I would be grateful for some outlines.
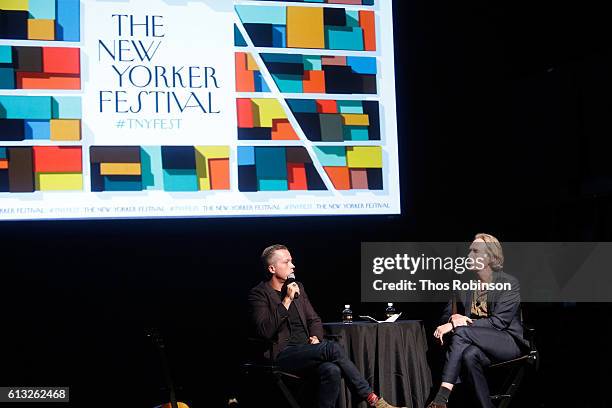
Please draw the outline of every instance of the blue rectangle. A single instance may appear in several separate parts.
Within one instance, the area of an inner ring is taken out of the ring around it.
[[[195,169],[172,169],[172,170],[163,170],[164,188],[165,191],[176,192],[193,192],[199,190],[198,178]]]
[[[273,47],[285,48],[286,46],[286,27],[284,26],[273,26],[273,32],[272,30],[273,38]]]
[[[258,180],[258,191],[288,191],[288,180]]]
[[[344,134],[344,139],[347,141],[369,141],[369,131],[367,127],[354,127],[348,126],[343,128]]]
[[[238,146],[238,166],[251,165],[255,165],[255,148],[248,146]]]
[[[354,114],[364,114],[362,102],[360,101],[337,101],[337,105],[338,107],[339,113]]]
[[[103,176],[104,188],[105,191],[142,191],[142,184],[138,176]]]
[[[270,92],[270,89],[263,77],[260,71],[254,71],[254,75],[255,89],[256,92]]]
[[[278,25],[286,25],[286,8],[282,6],[264,7],[257,5],[236,5],[235,8],[239,17],[243,23],[273,24]]]
[[[0,89],[15,89],[15,76],[14,69],[9,67],[0,67]]]
[[[10,46],[4,45],[0,45],[0,63],[12,63],[12,47]]]
[[[36,119],[47,120],[52,118],[52,108],[51,97],[45,96],[4,96],[0,95],[0,118],[13,119]]]
[[[321,57],[319,56],[313,56],[305,55],[304,54],[303,59],[304,70],[315,71],[321,71],[322,69],[322,64]]]
[[[292,63],[296,63],[300,64],[303,63],[303,56],[299,54],[261,54],[262,58],[263,58],[264,62],[271,62]]]
[[[53,98],[52,105],[53,110],[52,114],[54,119],[82,119],[81,97],[70,96],[62,97],[57,96]]]
[[[326,27],[326,40],[327,48],[335,50],[350,50],[363,51],[364,47],[363,30],[359,27]]]
[[[292,99],[287,101],[288,105],[294,113],[317,113],[317,105],[316,100],[310,99]]]
[[[142,182],[144,190],[163,190],[163,184],[161,174],[162,165],[161,146],[143,146],[141,149]]]
[[[29,13],[33,19],[47,19],[54,20],[56,15],[55,12],[55,5],[56,1],[50,0],[29,0],[28,5]],[[64,0],[59,0],[60,3]]]
[[[258,183],[258,189],[261,191],[281,191],[288,190],[286,156],[286,151],[284,147],[257,147],[255,151],[256,171]]]
[[[302,77],[298,75],[282,74],[272,74],[275,81],[281,92],[286,93],[303,93],[303,86]]]
[[[314,151],[322,166],[338,166],[342,167],[347,166],[346,152],[346,148],[343,146],[314,146]]]
[[[80,4],[79,0],[59,0],[56,4],[56,37],[58,40],[65,41],[80,42]]]
[[[361,74],[373,74],[373,75],[377,74],[377,63],[376,58],[366,57],[347,57],[347,64],[351,67],[354,72]]]
[[[7,148],[5,147],[0,147],[0,159],[7,159]]]
[[[25,130],[25,135],[26,139],[31,140],[50,140],[50,121],[46,120],[27,120],[24,122]]]

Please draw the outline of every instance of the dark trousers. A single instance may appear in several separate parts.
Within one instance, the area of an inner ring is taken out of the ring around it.
[[[442,377],[442,381],[452,384],[458,383],[460,375],[467,380],[474,388],[478,402],[484,408],[494,407],[490,398],[488,383],[484,375],[484,369],[494,363],[513,359],[521,356],[521,350],[511,335],[506,332],[490,328],[463,326],[456,328],[455,333],[451,336]]]
[[[335,407],[341,384],[342,375],[359,397],[365,400],[372,391],[370,386],[360,373],[353,363],[349,360],[341,346],[335,342],[325,341],[315,345],[304,345],[290,346],[277,355],[277,363],[284,371],[300,373],[316,370],[320,381],[318,402],[320,407]]]

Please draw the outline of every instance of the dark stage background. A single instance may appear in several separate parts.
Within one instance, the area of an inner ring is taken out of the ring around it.
[[[603,11],[603,2],[517,1],[513,2],[401,0],[394,1],[403,216],[391,217],[106,221],[0,223],[2,256],[0,385],[70,385],[74,407],[92,407],[115,401],[119,406],[153,407],[162,381],[158,359],[143,330],[158,326],[167,338],[168,350],[182,394],[195,407],[220,406],[239,391],[239,365],[244,349],[246,294],[260,276],[258,257],[263,246],[281,241],[291,247],[299,275],[324,321],[338,321],[344,303],[351,303],[355,312],[382,313],[384,304],[359,304],[359,254],[361,241],[470,240],[476,232],[490,232],[504,241],[611,240],[612,230],[612,178],[607,140],[611,134],[612,65],[608,14]],[[526,304],[525,317],[537,330],[542,360],[541,371],[527,382],[516,407],[609,406],[611,306],[606,304]],[[398,308],[411,318],[433,319],[439,313],[435,305],[401,304]],[[431,360],[435,376],[437,358],[432,344]]]

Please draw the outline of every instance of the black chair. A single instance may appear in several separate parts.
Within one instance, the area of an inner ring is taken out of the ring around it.
[[[310,406],[314,404],[312,400],[313,396],[316,395],[315,389],[310,389],[309,386],[313,386],[317,383],[309,380],[311,379],[307,377],[303,377],[284,371],[271,359],[264,357],[264,355],[272,356],[272,342],[257,338],[248,338],[249,349],[248,353],[250,361],[242,365],[242,370],[246,378],[252,377],[258,378],[273,384],[280,393],[284,402],[291,408],[299,408],[302,406]],[[343,336],[339,334],[325,334],[325,340],[338,342]]]
[[[528,370],[533,369],[537,371],[539,367],[539,354],[535,345],[535,329],[524,327],[524,335],[530,346],[530,350],[527,354],[515,359],[494,364],[489,367],[489,371],[496,371],[509,370],[505,378],[499,394],[492,395],[490,399],[499,404],[497,408],[505,408],[509,407],[517,392]]]
[[[291,408],[300,408],[298,401],[299,398],[293,395],[291,388],[302,388],[302,378],[294,374],[283,371],[273,360],[264,357],[264,352],[268,352],[271,357],[272,353],[272,342],[266,341],[262,339],[252,338],[248,338],[250,360],[242,365],[242,371],[246,378],[256,378],[266,383],[272,383],[279,392],[285,403]],[[290,381],[297,383],[295,387],[290,387],[288,383]],[[259,404],[252,406],[259,406]]]

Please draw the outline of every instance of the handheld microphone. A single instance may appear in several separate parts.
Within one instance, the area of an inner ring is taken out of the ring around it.
[[[292,273],[287,277],[285,284],[287,286],[292,283],[296,282],[295,275],[296,274]],[[295,299],[297,299],[299,297],[299,293],[295,293],[294,298]]]

